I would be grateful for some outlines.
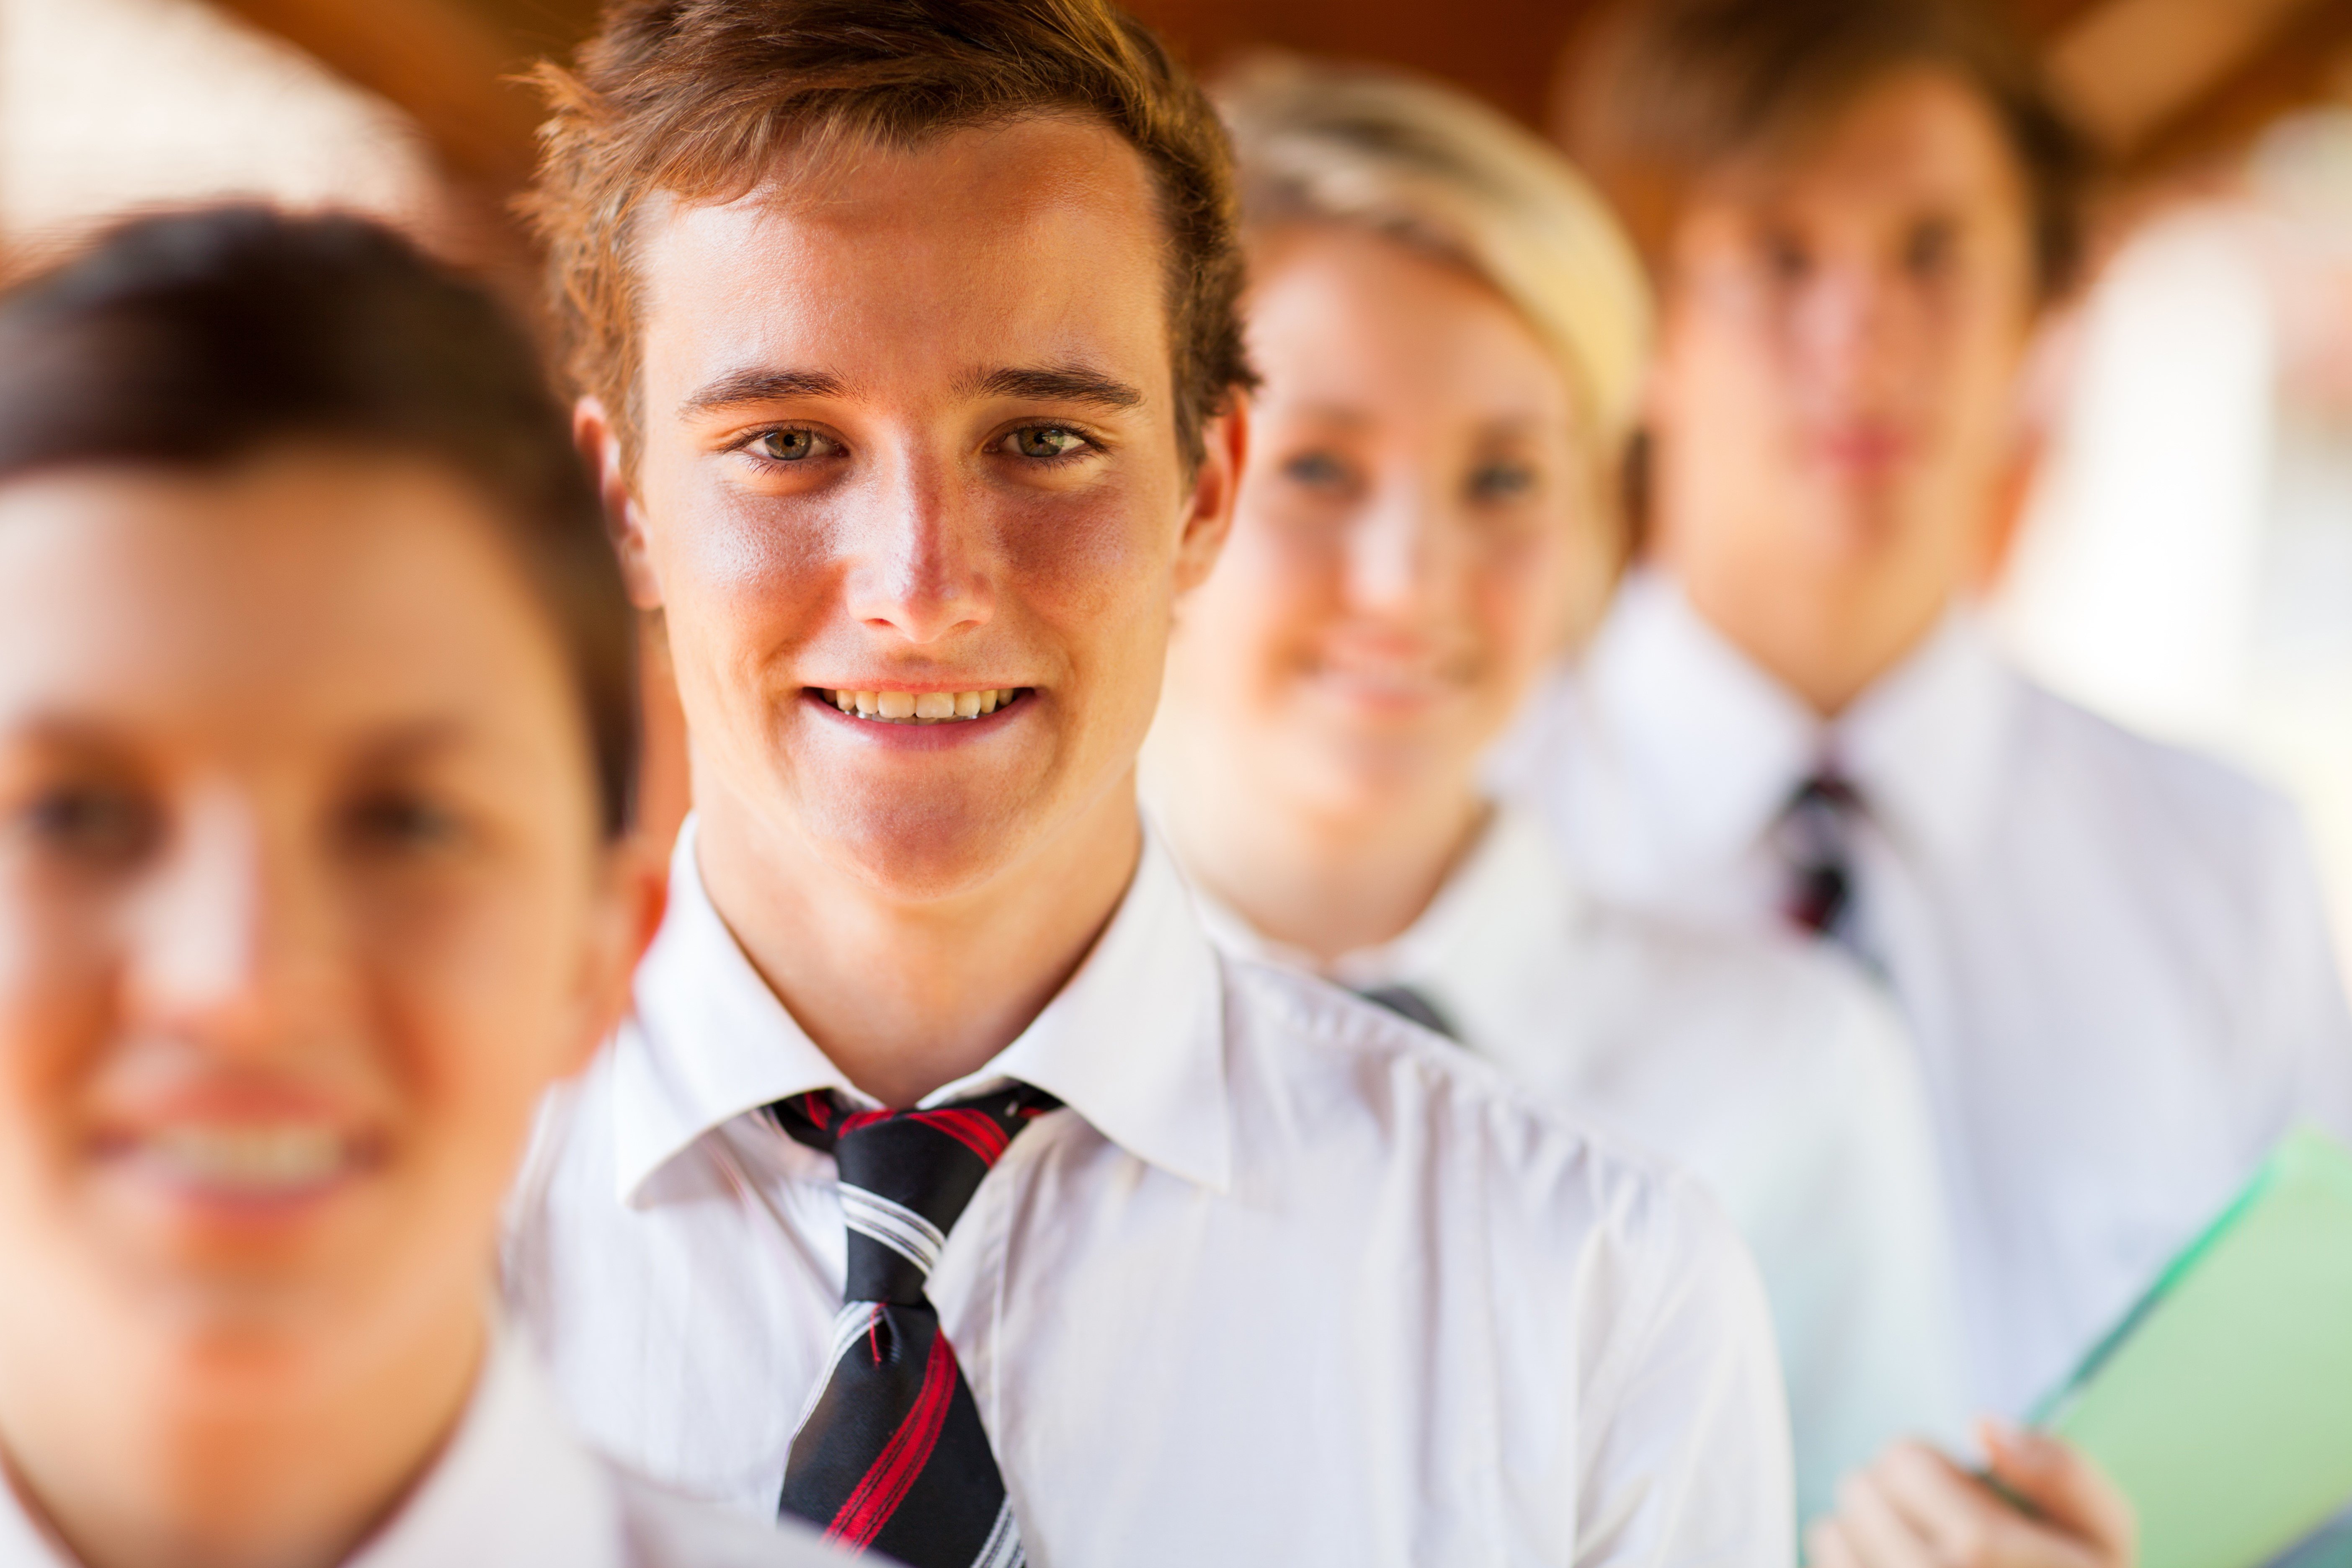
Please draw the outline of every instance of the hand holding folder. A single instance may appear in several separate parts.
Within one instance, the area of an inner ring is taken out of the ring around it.
[[[2131,1500],[2139,1515],[2141,1568],[2258,1568],[2323,1525],[2352,1498],[2352,1152],[2315,1131],[2290,1134],[2239,1198],[2175,1261],[2063,1386],[2042,1402],[2032,1419],[2090,1454]]]

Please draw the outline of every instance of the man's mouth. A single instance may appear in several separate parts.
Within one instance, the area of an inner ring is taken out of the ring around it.
[[[817,689],[818,695],[845,714],[878,722],[921,725],[974,720],[1013,703],[1023,689],[999,689],[953,692],[930,690],[925,692]]]
[[[216,1198],[255,1200],[282,1199],[318,1192],[372,1163],[367,1146],[334,1127],[306,1121],[257,1122],[180,1122],[138,1135],[117,1135],[102,1152],[137,1166],[149,1177],[183,1191]]]

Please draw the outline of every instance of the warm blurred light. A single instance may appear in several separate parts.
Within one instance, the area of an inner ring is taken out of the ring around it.
[[[2106,0],[2066,30],[2049,53],[2049,66],[2074,111],[2103,142],[2117,150],[2131,147],[2254,55],[2291,17],[2323,0]]]
[[[2079,323],[2072,386],[2053,428],[2053,452],[2001,595],[2004,626],[2021,658],[2061,689],[2124,721],[2235,758],[2294,793],[2312,820],[2352,967],[2352,109],[2313,110],[2275,126],[2248,160],[2239,192],[2159,216],[2124,245],[2090,296]]]
[[[267,196],[298,205],[331,205],[372,212],[429,230],[441,226],[444,208],[433,173],[406,121],[394,109],[354,89],[290,47],[234,21],[197,0],[0,0],[0,229],[20,243],[73,232],[122,208],[231,195]]]

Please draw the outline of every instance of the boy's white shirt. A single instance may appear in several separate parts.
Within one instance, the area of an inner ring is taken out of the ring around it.
[[[474,1394],[448,1446],[395,1514],[345,1560],[345,1568],[821,1568],[846,1558],[818,1544],[814,1531],[763,1530],[723,1510],[658,1488],[590,1453],[571,1432],[528,1349],[510,1333],[497,1333]],[[0,1479],[0,1568],[77,1568],[77,1560],[26,1509],[11,1487]]]
[[[950,1234],[929,1290],[975,1394],[1037,1568],[1245,1562],[1314,1563],[1787,1564],[1794,1541],[1785,1414],[1768,1314],[1746,1250],[1696,1184],[1546,1114],[1477,1061],[1319,982],[1218,955],[1166,853],[1151,836],[1116,916],[1064,991],[1001,1056],[934,1102],[1017,1078],[1066,1102],[1018,1137]],[[509,1300],[545,1349],[568,1406],[597,1444],[683,1489],[771,1516],[794,1424],[824,1364],[841,1297],[845,1237],[831,1160],[790,1140],[761,1108],[843,1080],[761,981],[703,892],[691,824],[673,862],[671,915],[638,978],[635,1012],[583,1079],[545,1114],[509,1235]]]
[[[1551,1105],[1680,1162],[1706,1183],[1756,1255],[1773,1311],[1791,1407],[1800,1518],[1829,1510],[1838,1479],[1902,1436],[1961,1440],[1966,1416],[1954,1282],[1931,1132],[1909,1047],[1889,1005],[1849,963],[1787,939],[1703,930],[1601,904],[1574,887],[1546,829],[1529,812],[1500,806],[1422,916],[1398,938],[1325,964],[1266,939],[1213,897],[1198,894],[1211,935],[1234,953],[1314,970],[1355,991],[1408,985],[1431,1000],[1464,1044]]]
[[[1769,835],[1800,781],[1826,759],[1855,785],[1866,813],[1853,837],[1854,938],[1891,983],[1917,1051],[1943,1161],[1976,1399],[1992,1411],[2020,1415],[2076,1362],[2242,1184],[2283,1130],[2305,1120],[2352,1137],[2352,1026],[2301,824],[2283,800],[2219,763],[2123,731],[2037,687],[2007,667],[1975,614],[1964,605],[1834,722],[1825,723],[1700,617],[1670,578],[1646,570],[1630,578],[1585,660],[1538,703],[1496,770],[1501,790],[1543,814],[1580,880],[1600,896],[1691,920],[1753,928],[1777,925],[1787,878]]]

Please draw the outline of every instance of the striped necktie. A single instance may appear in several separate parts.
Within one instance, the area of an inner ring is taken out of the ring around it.
[[[1033,1088],[1016,1085],[951,1105],[900,1111],[845,1110],[829,1091],[804,1093],[769,1107],[777,1123],[795,1140],[835,1156],[847,1236],[845,1304],[835,1322],[827,1377],[812,1400],[790,1447],[779,1511],[815,1522],[836,1544],[923,1568],[1016,1568],[1024,1562],[1017,1523],[975,1402],[924,1289],[950,1230],[1013,1135],[1060,1102]]]
[[[1785,805],[1775,833],[1790,877],[1782,901],[1783,915],[1801,931],[1853,944],[1849,923],[1853,896],[1851,846],[1853,822],[1864,808],[1855,788],[1832,769],[1824,767],[1802,781]]]

